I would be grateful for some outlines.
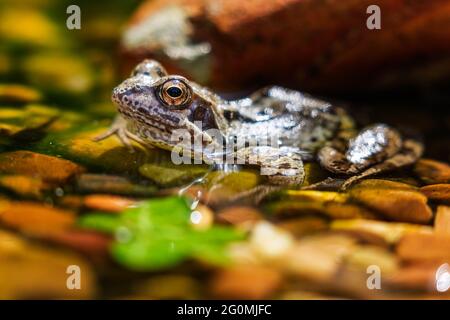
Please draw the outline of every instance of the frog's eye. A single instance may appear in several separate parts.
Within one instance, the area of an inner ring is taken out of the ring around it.
[[[168,105],[177,106],[181,106],[187,103],[191,98],[191,89],[183,81],[176,79],[178,80],[169,80],[164,83],[161,87],[160,94],[160,99]]]

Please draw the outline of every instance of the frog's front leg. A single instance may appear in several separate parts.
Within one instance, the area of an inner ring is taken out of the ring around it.
[[[240,149],[236,153],[236,158],[239,164],[243,164],[256,165],[260,167],[261,175],[266,175],[271,185],[298,185],[302,184],[305,176],[303,162],[299,153],[290,148],[277,148],[266,146],[257,146]]]
[[[97,142],[106,139],[112,135],[116,135],[124,146],[126,146],[131,152],[135,152],[131,141],[132,140],[136,142],[141,145],[145,145],[148,148],[144,141],[138,137],[127,130],[127,123],[125,119],[121,116],[117,115],[113,121],[109,129],[105,132],[93,138],[93,140]]]
[[[423,147],[421,143],[412,139],[403,140],[400,134],[394,129],[382,124],[378,124],[369,127],[363,130],[354,138],[349,141],[348,150],[333,146],[326,146],[321,149],[318,154],[319,161],[324,168],[337,174],[354,175],[346,180],[342,187],[344,189],[360,179],[376,174],[413,164],[422,155]]]

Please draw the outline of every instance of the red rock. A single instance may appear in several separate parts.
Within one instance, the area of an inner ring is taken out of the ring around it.
[[[205,42],[211,44],[211,53],[207,59],[202,58],[193,63],[186,59],[178,61],[166,58],[167,48],[153,36],[152,41],[143,41],[138,48],[124,45],[125,54],[135,60],[130,65],[145,57],[158,57],[170,70],[190,76],[198,75],[197,80],[202,80],[210,86],[224,88],[238,88],[259,83],[282,83],[308,90],[358,90],[370,87],[395,86],[423,82],[425,75],[418,77],[404,76],[409,74],[418,73],[446,59],[450,51],[450,23],[448,19],[450,12],[450,0],[423,1],[381,0],[376,3],[382,10],[382,30],[368,30],[366,24],[368,6],[373,5],[373,1],[367,0],[328,1],[302,0],[249,0],[245,1],[239,0],[152,0],[143,4],[133,17],[128,29],[148,23],[149,19],[175,3],[186,11],[190,27],[188,38],[196,43]],[[433,74],[433,79],[438,82],[449,75],[450,67],[448,63],[440,65]],[[210,73],[207,80],[197,72],[204,67]],[[165,16],[169,30],[175,23]]]

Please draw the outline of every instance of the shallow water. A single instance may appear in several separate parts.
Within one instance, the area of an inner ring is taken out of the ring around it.
[[[65,26],[65,10],[70,1],[6,0],[1,3],[0,38],[0,174],[0,275],[7,275],[0,291],[0,298],[50,297],[55,298],[199,298],[223,297],[220,290],[229,282],[236,285],[235,297],[254,298],[238,285],[255,276],[255,283],[275,282],[274,289],[255,298],[305,297],[311,289],[319,296],[372,297],[358,282],[365,274],[367,264],[376,262],[394,274],[402,268],[403,258],[396,255],[394,247],[402,234],[412,231],[425,237],[431,234],[438,205],[449,204],[436,196],[436,190],[419,192],[424,185],[448,182],[427,176],[429,168],[445,171],[445,164],[427,164],[424,175],[412,170],[392,173],[378,180],[370,180],[352,191],[279,189],[255,205],[255,199],[262,199],[267,181],[256,169],[229,164],[217,166],[199,165],[174,165],[168,152],[157,149],[145,150],[136,144],[133,154],[114,136],[98,143],[92,139],[109,128],[116,111],[110,99],[111,89],[125,77],[122,58],[117,47],[124,23],[137,5],[137,1],[110,0],[106,11],[103,4],[85,0],[79,2],[83,10],[82,30],[68,30]],[[450,160],[448,131],[450,124],[448,109],[433,106],[447,106],[450,98],[427,93],[412,103],[407,93],[406,98],[378,97],[328,97],[334,101],[343,101],[360,124],[386,122],[401,127],[411,127],[422,136],[427,147],[427,156],[446,161]],[[66,266],[78,264],[87,275],[79,292],[66,289]],[[314,163],[305,164],[307,185],[323,180],[330,175]],[[333,277],[338,270],[344,271],[347,280],[340,282]],[[430,294],[421,284],[413,283],[420,294]],[[226,93],[227,97],[243,96],[239,93]],[[392,281],[392,288],[397,289],[402,286]],[[304,285],[305,278],[312,282],[310,287]],[[24,264],[17,264],[17,256],[24,260]],[[394,203],[397,196],[404,206]],[[12,24],[4,21],[20,21],[24,23]],[[285,273],[294,279],[286,282]],[[427,112],[431,106],[436,112]]]

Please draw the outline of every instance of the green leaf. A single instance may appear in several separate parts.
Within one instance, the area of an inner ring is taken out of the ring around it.
[[[187,199],[183,197],[168,197],[145,201],[135,208],[128,209],[117,215],[93,214],[82,216],[78,223],[81,227],[110,233],[115,235],[115,240],[111,248],[111,254],[117,262],[132,270],[141,271],[157,270],[172,267],[188,259],[193,258],[215,264],[222,264],[227,263],[228,259],[226,252],[226,247],[230,242],[243,239],[243,234],[229,227],[213,226],[209,229],[201,231],[193,228],[189,222],[191,211]]]
[[[93,229],[103,232],[108,233],[112,233],[116,231],[119,226],[119,221],[116,216],[109,214],[104,214],[98,213],[100,214],[93,214],[85,215],[78,219],[77,225],[82,228]]]
[[[115,243],[112,247],[112,254],[118,262],[134,270],[138,271],[155,270],[174,266],[189,256],[189,249],[180,241],[168,241],[165,239],[160,239],[136,238],[138,239],[123,243]]]

